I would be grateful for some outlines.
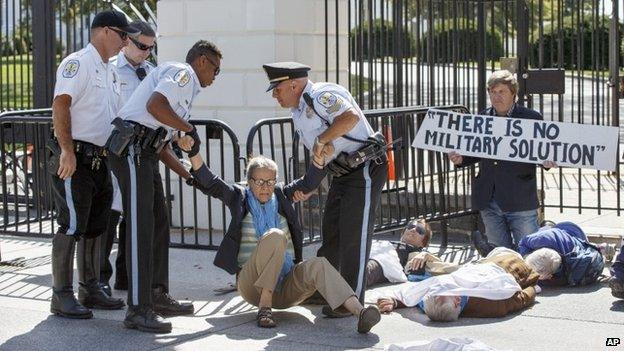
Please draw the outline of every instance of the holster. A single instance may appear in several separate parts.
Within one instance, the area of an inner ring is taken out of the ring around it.
[[[331,175],[335,177],[339,177],[352,172],[359,168],[364,163],[371,160],[379,164],[382,162],[385,156],[387,147],[384,136],[377,131],[374,135],[368,138],[366,146],[360,149],[350,153],[342,152],[331,162],[325,167]]]
[[[114,128],[105,145],[106,149],[113,154],[119,157],[125,157],[128,151],[129,145],[131,145],[135,138],[135,129],[133,124],[122,119],[118,117],[112,121]]]

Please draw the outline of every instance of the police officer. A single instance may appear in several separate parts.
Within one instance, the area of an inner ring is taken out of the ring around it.
[[[349,92],[341,86],[331,83],[314,83],[307,79],[310,67],[296,62],[280,62],[263,65],[270,83],[268,91],[273,90],[272,94],[282,107],[290,108],[294,126],[305,147],[317,157],[324,157],[327,171],[334,176],[327,197],[322,222],[323,241],[317,256],[323,256],[338,269],[363,304],[366,284],[365,279],[365,269],[369,256],[375,217],[375,211],[379,201],[382,188],[387,176],[387,161],[385,157],[385,143],[378,133],[374,132],[361,110]],[[376,157],[370,158],[358,165],[348,162],[348,155],[376,143],[384,146],[378,146]],[[331,311],[324,308],[323,313],[331,315]]]
[[[114,55],[126,44],[129,34],[136,35],[138,31],[130,26],[122,13],[114,11],[103,11],[95,16],[91,25],[91,40],[87,47],[66,57],[58,67],[53,104],[53,120],[55,137],[50,145],[53,154],[50,159],[54,196],[57,207],[59,228],[53,240],[52,253],[53,293],[50,312],[69,318],[92,318],[92,313],[87,307],[99,309],[119,309],[124,307],[124,300],[108,297],[99,286],[99,236],[105,231],[111,203],[112,191],[108,169],[105,162],[106,153],[103,147],[110,132],[111,113],[119,94],[119,80],[107,59]],[[78,241],[79,302],[75,299],[72,282],[75,242]]]
[[[122,132],[118,123],[109,142],[111,153],[111,166],[120,184],[124,212],[126,216],[126,249],[128,276],[128,309],[124,323],[125,327],[151,332],[171,332],[171,323],[160,316],[170,315],[193,314],[193,304],[181,304],[168,295],[168,260],[169,226],[161,177],[159,171],[158,159],[164,154],[171,156],[172,152],[167,142],[176,131],[186,132],[186,136],[193,139],[190,155],[197,154],[200,142],[196,129],[188,122],[192,101],[202,88],[212,84],[220,69],[221,53],[214,44],[200,39],[188,52],[185,63],[167,62],[155,68],[143,81],[119,113],[119,117],[124,120],[122,127],[134,131],[134,137],[126,149],[113,147],[125,143],[114,141],[115,137],[127,134]]]
[[[128,43],[119,54],[111,58],[109,62],[116,68],[120,83],[120,98],[118,104],[119,109],[127,102],[134,91],[145,77],[155,66],[146,60],[151,54],[155,45],[156,33],[149,24],[143,21],[134,21],[129,24],[139,30],[141,34],[135,38],[130,38]],[[117,255],[115,262],[116,271],[114,288],[118,290],[127,290],[127,275],[125,261],[125,218],[120,219],[122,211],[122,201],[117,179],[111,174],[113,189],[113,201],[107,229],[102,239],[101,251],[100,280],[103,289],[110,297],[111,291],[109,283],[113,270],[109,258],[119,223],[119,237]]]

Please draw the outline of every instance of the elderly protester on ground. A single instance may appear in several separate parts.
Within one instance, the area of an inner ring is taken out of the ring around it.
[[[460,317],[482,317],[487,318],[502,317],[510,313],[518,311],[534,304],[535,296],[540,290],[536,284],[540,276],[525,263],[519,254],[506,248],[496,248],[487,257],[474,264],[469,264],[459,267],[446,264],[457,271],[450,273],[430,278],[420,282],[411,282],[398,286],[390,291],[390,297],[380,298],[377,303],[381,312],[390,312],[396,308],[419,306],[432,321],[454,321]]]
[[[538,231],[523,238],[520,242],[518,248],[519,253],[525,257],[525,261],[540,275],[540,284],[555,285],[567,285],[574,286],[594,283],[601,274],[604,268],[604,259],[598,247],[589,242],[586,235],[579,226],[571,222],[561,222],[552,226],[545,226]]]
[[[535,164],[463,156],[455,152],[449,152],[449,158],[456,166],[461,167],[479,163],[479,173],[472,184],[472,207],[480,211],[481,217],[485,226],[485,233],[489,241],[497,247],[502,246],[509,248],[515,248],[523,237],[539,230],[537,214],[538,203],[536,181],[536,169]],[[492,106],[481,112],[482,115],[539,120],[543,119],[542,115],[536,111],[517,104],[518,83],[516,77],[510,72],[506,70],[500,70],[492,73],[487,82],[487,88]],[[546,169],[557,166],[553,161],[546,161],[542,164]],[[480,235],[477,231],[473,235]]]
[[[277,182],[278,170],[274,161],[262,156],[252,157],[247,168],[247,187],[237,184],[229,184],[213,173],[203,162],[200,155],[191,156],[193,178],[189,182],[206,194],[222,200],[230,210],[232,219],[214,260],[215,265],[237,276],[237,290],[246,302],[258,307],[257,326],[267,328],[276,327],[276,322],[272,313],[272,307],[283,309],[298,305],[318,290],[333,310],[341,306],[358,318],[357,331],[366,334],[380,319],[380,312],[375,306],[363,307],[354,292],[333,266],[323,257],[316,257],[302,261],[302,228],[292,201],[307,200],[307,194],[316,188],[325,175],[321,168],[315,165],[323,165],[323,160],[315,160],[306,176],[286,185]]]
[[[383,240],[373,240],[371,250],[370,258],[366,267],[366,280],[368,289],[376,285],[389,282],[394,283],[406,282],[413,275],[419,273],[409,268],[411,265],[413,257],[422,251],[428,246],[432,233],[430,226],[424,219],[414,219],[409,222],[404,229],[399,242]]]

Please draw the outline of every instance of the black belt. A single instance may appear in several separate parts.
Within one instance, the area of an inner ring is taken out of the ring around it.
[[[82,154],[83,156],[90,157],[95,157],[102,158],[108,156],[108,151],[106,148],[90,143],[78,140],[73,140],[74,148],[74,152],[78,154]]]

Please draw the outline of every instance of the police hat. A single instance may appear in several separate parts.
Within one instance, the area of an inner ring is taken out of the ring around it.
[[[97,13],[92,21],[91,28],[108,27],[116,27],[132,36],[136,36],[140,34],[140,30],[130,25],[127,20],[125,15],[121,12],[113,10],[108,10]]]
[[[300,78],[308,76],[308,72],[311,68],[309,66],[296,62],[278,62],[274,63],[264,64],[263,67],[268,77],[270,85],[267,90],[267,92],[273,89],[280,83],[286,80]]]

